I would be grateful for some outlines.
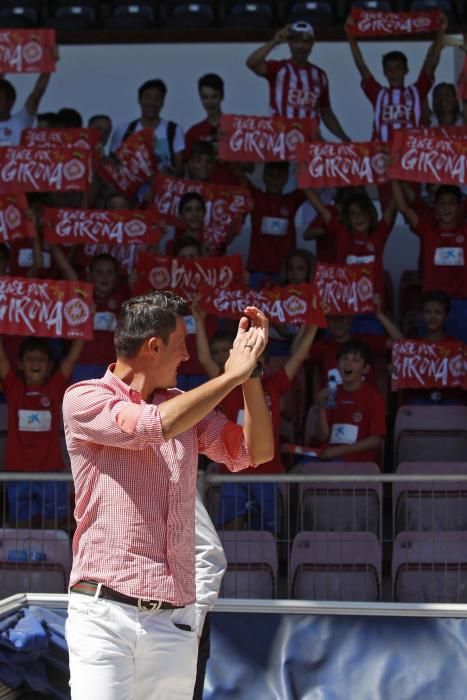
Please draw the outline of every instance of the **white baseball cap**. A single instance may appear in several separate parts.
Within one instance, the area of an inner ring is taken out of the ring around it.
[[[314,30],[312,25],[306,21],[300,20],[295,22],[291,26],[291,31],[297,33],[303,33],[307,34],[312,37],[314,37]]]

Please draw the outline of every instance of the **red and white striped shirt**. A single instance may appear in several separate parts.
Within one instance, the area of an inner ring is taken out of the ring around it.
[[[252,465],[241,427],[228,421],[220,412],[212,412],[190,429],[169,440],[164,439],[158,405],[182,392],[175,389],[155,391],[151,404],[143,401],[139,393],[114,376],[111,365],[103,378],[77,383],[66,391],[63,403],[65,433],[76,491],[75,515],[77,526],[73,542],[73,563],[70,586],[81,580],[101,582],[113,589],[129,596],[163,600],[178,605],[187,605],[195,601],[195,566],[194,519],[198,453],[203,453],[216,462],[227,464],[230,471],[238,471]]]
[[[330,106],[328,79],[326,73],[320,68],[310,63],[305,66],[299,66],[290,59],[278,61],[266,61],[267,70],[266,77],[269,83],[270,96],[269,100],[271,116],[282,116],[290,118],[315,118],[319,120],[321,111]]]
[[[381,86],[372,76],[361,83],[363,91],[372,104],[374,109],[373,133],[372,138],[384,141],[391,141],[395,130],[420,127],[423,103],[435,80],[423,70],[415,83],[403,88],[393,88]]]

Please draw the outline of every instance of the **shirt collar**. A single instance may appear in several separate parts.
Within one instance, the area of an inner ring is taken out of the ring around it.
[[[116,365],[117,364],[113,363],[109,365],[107,370],[104,376],[104,380],[112,386],[116,388],[133,402],[136,403],[143,403],[140,392],[133,388],[129,385],[124,382],[114,374],[114,370]]]

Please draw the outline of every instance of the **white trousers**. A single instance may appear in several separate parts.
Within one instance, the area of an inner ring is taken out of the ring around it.
[[[71,699],[76,700],[191,700],[195,681],[198,643],[195,627],[195,612],[194,604],[181,609],[162,611],[157,613],[141,612],[137,607],[71,592],[69,599],[68,618],[66,624],[66,636],[69,652]],[[189,626],[192,631],[181,629],[176,625]]]

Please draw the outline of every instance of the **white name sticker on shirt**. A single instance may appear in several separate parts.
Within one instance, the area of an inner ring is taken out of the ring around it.
[[[331,430],[331,436],[329,442],[331,444],[353,444],[357,441],[358,431],[358,426],[350,424],[333,424]]]
[[[336,368],[328,370],[328,382],[333,382],[337,385],[341,385],[343,382],[342,377],[338,369]]]
[[[94,330],[105,331],[115,331],[117,322],[116,314],[112,312],[103,311],[101,312],[96,312],[94,315],[93,326]]]
[[[33,257],[33,250],[30,248],[26,248],[24,249],[20,249],[18,255],[18,263],[19,267],[32,267],[34,262]],[[45,268],[51,268],[51,254],[46,251],[42,251],[42,266]]]
[[[435,265],[446,266],[464,266],[464,251],[462,247],[443,247],[441,248],[436,248],[435,252],[434,261]]]
[[[245,425],[244,424],[244,409],[240,409],[237,414],[237,416],[236,423],[241,426]]]
[[[50,431],[51,427],[52,415],[50,411],[46,410],[40,410],[34,411],[30,410],[20,409],[18,412],[18,427],[19,431],[34,432],[45,432]]]
[[[373,255],[358,256],[354,255],[348,255],[345,262],[349,265],[362,264],[367,264],[375,262],[375,256]]]
[[[196,321],[193,315],[189,315],[184,317],[185,325],[187,334],[195,334],[196,332]]]
[[[261,234],[283,236],[287,234],[289,224],[288,219],[283,218],[269,217],[262,217],[261,224]]]

